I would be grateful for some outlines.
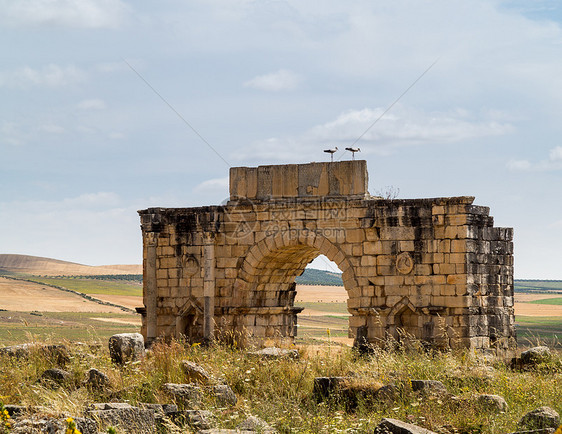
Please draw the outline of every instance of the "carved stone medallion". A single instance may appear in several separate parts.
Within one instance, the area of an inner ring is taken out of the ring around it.
[[[414,264],[414,262],[412,256],[407,252],[403,252],[398,255],[396,261],[396,267],[399,273],[404,274],[408,274],[412,271]]]

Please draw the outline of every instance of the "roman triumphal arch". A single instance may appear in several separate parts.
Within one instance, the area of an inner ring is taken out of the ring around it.
[[[207,340],[232,332],[248,333],[259,339],[296,336],[297,315],[302,309],[294,306],[295,279],[316,256],[323,254],[339,266],[348,295],[349,334],[382,345],[388,337],[400,338],[404,333],[435,347],[510,350],[515,344],[513,301],[513,260],[512,229],[494,227],[487,207],[473,205],[473,197],[396,200],[370,196],[367,190],[368,176],[365,160],[343,162],[232,168],[230,172],[230,199],[225,205],[190,208],[152,208],[139,211],[143,237],[144,299],[142,331],[148,343],[158,337],[184,336],[193,341]]]

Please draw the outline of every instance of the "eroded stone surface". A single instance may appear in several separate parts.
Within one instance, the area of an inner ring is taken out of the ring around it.
[[[111,358],[115,364],[122,364],[128,362],[133,362],[142,359],[145,353],[143,336],[139,333],[124,333],[111,336],[109,340],[109,350]]]
[[[187,384],[165,383],[162,387],[163,391],[175,400],[175,402],[180,403],[184,406],[188,407],[192,407],[197,406],[201,403],[202,395],[201,388],[192,384]]]
[[[554,409],[544,406],[529,412],[522,417],[518,424],[519,427],[529,429],[533,429],[556,428],[560,425],[560,418],[558,413]]]
[[[50,368],[43,372],[40,379],[42,382],[59,386],[70,383],[71,375],[69,372],[59,368]]]
[[[508,405],[504,398],[498,395],[490,394],[482,394],[477,397],[477,402],[479,406],[487,411],[498,413],[502,412],[506,412],[508,409]]]
[[[218,407],[224,407],[233,406],[237,404],[237,399],[236,395],[232,389],[227,385],[217,385],[212,388]]]
[[[253,432],[257,431],[261,433],[275,433],[276,431],[271,426],[261,419],[255,416],[251,416],[237,426],[237,429],[243,431],[249,431]]]
[[[520,355],[522,365],[527,366],[533,366],[550,360],[552,355],[550,349],[545,346],[537,346],[539,347],[534,347],[521,353],[521,357]]]
[[[106,404],[106,408],[99,410],[89,410],[86,414],[97,422],[100,429],[103,430],[110,426],[117,428],[118,432],[129,434],[151,434],[156,432],[155,414],[153,410],[149,409],[142,409],[137,407],[133,407],[129,405],[125,406],[119,406],[116,408],[110,404]]]
[[[211,377],[209,373],[202,367],[191,361],[183,360],[181,364],[182,369],[186,377],[186,382],[193,382],[203,384],[207,384],[211,381]]]
[[[446,387],[442,382],[435,380],[412,380],[411,382],[412,390],[415,392],[420,392],[426,394],[444,394],[448,393]]]
[[[84,384],[91,389],[104,390],[111,386],[111,382],[109,378],[106,374],[99,370],[94,368],[91,368],[86,372],[85,377]]]
[[[273,359],[286,358],[299,359],[299,353],[297,349],[289,349],[274,347],[268,347],[260,350],[255,351],[248,353],[251,355],[267,359]]]
[[[434,432],[415,425],[403,422],[395,419],[385,418],[381,422],[374,430],[374,434],[435,434]]]

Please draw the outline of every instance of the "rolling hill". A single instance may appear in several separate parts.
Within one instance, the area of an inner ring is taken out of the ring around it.
[[[92,266],[48,258],[25,255],[13,254],[0,254],[0,273],[9,274],[55,275],[104,275],[127,274],[142,274],[142,265],[114,265]]]

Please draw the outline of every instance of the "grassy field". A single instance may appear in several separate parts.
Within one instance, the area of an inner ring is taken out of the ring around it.
[[[43,317],[31,316],[21,313],[10,315],[14,318],[19,317],[20,321],[4,320],[8,315],[4,312],[0,312],[0,342],[5,343],[22,342],[29,338],[29,332],[37,339],[59,336],[69,339],[83,340],[95,334],[104,339],[115,333],[126,331],[139,331],[139,326],[106,322],[90,319],[95,315],[90,313],[44,313]],[[306,308],[298,317],[298,341],[313,339],[343,338],[348,336],[348,314],[346,302],[309,302],[297,301],[295,305]],[[138,283],[119,279],[111,280],[101,280],[93,278],[27,276],[26,279],[39,283],[57,286],[91,295],[130,296],[142,296],[142,286]],[[539,340],[557,347],[562,347],[560,340],[562,336],[562,319],[556,317],[522,316],[518,315],[516,319],[519,345],[528,346],[529,342],[535,342]],[[528,288],[529,292],[562,290],[562,281],[516,281],[520,288]],[[562,305],[562,296],[548,299],[530,301],[531,304]],[[110,319],[136,318],[127,314],[104,314]],[[99,318],[102,314],[96,314]]]
[[[342,337],[347,336],[348,324],[347,307],[346,303],[324,303],[300,302],[296,305],[306,308],[298,317],[298,338],[305,341],[309,338],[318,338],[327,339],[329,335],[333,337]],[[516,315],[516,323],[518,344],[523,348],[541,343],[546,344],[554,348],[562,348],[562,318],[554,317],[526,316]],[[559,304],[561,303],[546,303],[551,300],[562,301],[561,297],[556,299],[537,300],[532,303]]]
[[[325,303],[303,302],[295,302],[297,306],[306,308],[298,317],[298,325],[297,342],[306,342],[311,339],[315,339],[346,338],[348,335],[348,318],[347,303]]]
[[[133,282],[129,282],[121,280],[107,281],[83,278],[63,277],[51,277],[29,276],[25,278],[30,281],[51,285],[58,286],[86,294],[120,295],[133,296],[142,296],[142,284]]]
[[[516,316],[517,334],[518,346],[525,347],[536,345],[541,343],[546,344],[551,347],[562,348],[562,320],[556,317]]]
[[[547,292],[557,291],[562,292],[562,281],[554,280],[515,280],[514,284],[514,288],[516,292],[525,292],[530,291],[534,292],[539,291],[549,291]]]
[[[16,363],[7,356],[0,357],[0,395],[5,404],[47,407],[46,415],[61,414],[79,417],[92,402],[107,402],[109,396],[136,406],[146,402],[166,404],[173,400],[162,391],[164,383],[185,383],[189,381],[182,368],[182,360],[188,360],[204,368],[211,375],[210,384],[228,384],[239,400],[233,407],[219,404],[211,395],[212,387],[201,387],[203,396],[199,408],[210,411],[214,428],[233,429],[252,414],[265,421],[281,434],[302,433],[371,433],[383,418],[394,418],[440,433],[474,434],[479,433],[501,434],[517,431],[517,422],[524,414],[541,406],[547,406],[562,412],[562,358],[557,354],[548,362],[531,371],[512,371],[501,361],[478,357],[469,352],[448,352],[435,354],[420,350],[387,352],[377,349],[372,357],[357,357],[349,347],[326,345],[318,352],[318,346],[297,345],[301,357],[272,360],[258,358],[239,348],[222,345],[207,348],[174,341],[154,345],[150,354],[140,362],[122,367],[111,363],[106,346],[67,345],[71,358],[64,367],[71,375],[71,380],[56,389],[39,379],[45,370],[56,366],[55,358],[42,357],[38,350],[30,355],[25,363]],[[319,400],[314,391],[314,378],[327,376],[348,377],[346,392],[333,391],[327,400]],[[424,394],[412,391],[412,379],[440,380],[454,398],[443,395]],[[88,369],[94,367],[108,375],[109,383],[102,391],[80,386]],[[499,413],[478,404],[477,396],[484,393],[503,396],[509,407],[507,411]],[[382,386],[393,384],[395,393],[391,398],[382,399],[375,394]],[[176,427],[169,425],[169,432],[194,432],[193,428],[178,420]],[[193,408],[178,400],[179,409]]]
[[[40,341],[58,341],[62,339],[72,341],[89,341],[96,340],[105,344],[110,336],[119,333],[139,332],[140,326],[140,316],[132,314],[94,313],[59,312],[20,312],[0,311],[0,345],[12,345],[22,343]]]
[[[547,299],[530,301],[529,303],[535,304],[554,305],[562,305],[562,298],[551,298]]]

